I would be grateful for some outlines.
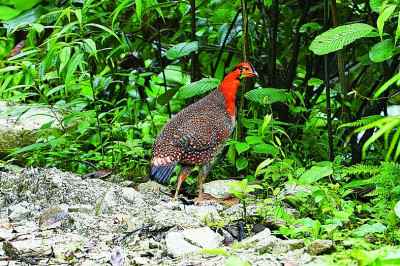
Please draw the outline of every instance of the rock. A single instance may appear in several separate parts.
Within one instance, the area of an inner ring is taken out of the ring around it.
[[[208,222],[212,222],[217,221],[221,219],[221,217],[219,214],[219,210],[222,210],[223,207],[220,205],[199,205],[201,206],[194,205],[190,205],[185,207],[185,211],[187,214],[195,216],[197,218],[202,221]]]
[[[311,243],[307,248],[308,252],[312,255],[317,255],[325,253],[330,250],[333,249],[333,241],[331,240],[315,240],[311,242]]]
[[[14,234],[12,233],[12,229],[2,228],[0,224],[0,241],[4,241],[8,240],[12,238]]]
[[[123,250],[119,247],[115,247],[111,254],[110,261],[110,262],[112,266],[121,266],[123,265],[125,260],[125,256]]]
[[[274,247],[279,240],[274,236],[271,235],[271,231],[267,228],[262,231],[258,233],[253,236],[242,241],[243,244],[246,245],[252,246],[254,249],[262,254],[264,253],[271,252],[273,247]]]
[[[51,207],[42,212],[42,213],[39,218],[39,225],[40,227],[53,225],[54,224],[66,219],[69,217],[68,211],[64,208],[58,207]]]
[[[203,186],[204,190],[204,193],[206,193],[214,197],[214,198],[223,199],[227,199],[231,197],[232,196],[229,192],[230,188],[230,184],[237,181],[233,180],[216,180],[204,184]]]
[[[31,213],[33,208],[32,204],[29,203],[24,201],[15,205],[8,207],[8,216],[10,220],[14,221],[18,221],[23,220],[23,219],[28,217]]]
[[[201,206],[184,205],[181,201],[172,202],[168,189],[153,182],[147,182],[138,186],[138,190],[98,179],[83,179],[79,176],[54,169],[38,169],[32,168],[16,171],[0,169],[0,257],[5,257],[10,265],[20,265],[22,261],[27,265],[111,265],[186,265],[224,265],[227,258],[222,253],[235,254],[243,260],[248,261],[253,265],[281,265],[287,262],[296,262],[300,265],[305,265],[311,256],[302,247],[303,243],[298,240],[280,240],[272,235],[268,228],[264,228],[264,224],[257,226],[256,231],[263,230],[233,246],[222,246],[222,242],[229,244],[244,236],[245,226],[241,220],[228,220],[240,218],[242,214],[240,205],[226,209],[220,204]],[[228,225],[214,231],[204,225],[212,218],[215,225],[221,221]],[[250,216],[255,213],[256,205],[252,205],[247,209]],[[13,220],[9,219],[9,214],[18,218]],[[202,249],[210,249],[210,255]]]
[[[22,147],[34,143],[36,139],[36,131],[44,125],[48,123],[53,123],[53,126],[58,126],[56,116],[61,116],[58,112],[47,107],[24,105],[9,105],[5,102],[0,102],[0,153],[6,153],[12,149],[18,147]]]
[[[167,253],[174,257],[178,257],[201,251],[200,250],[200,248],[191,244],[187,241],[184,238],[183,234],[179,232],[169,232],[166,236],[165,240],[166,242]]]
[[[223,237],[213,231],[208,227],[200,227],[202,228],[188,229],[183,231],[182,233],[184,237],[184,239],[193,244],[199,247],[204,248],[211,249],[219,247],[223,239]]]

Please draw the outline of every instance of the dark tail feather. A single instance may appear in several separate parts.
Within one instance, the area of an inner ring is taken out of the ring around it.
[[[177,164],[168,164],[170,165],[153,166],[155,165],[152,166],[150,176],[151,179],[163,184],[167,183],[168,182],[173,171],[176,165]]]

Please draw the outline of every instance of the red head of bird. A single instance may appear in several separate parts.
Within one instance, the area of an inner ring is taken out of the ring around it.
[[[219,88],[223,95],[224,95],[227,112],[233,117],[235,116],[236,104],[236,97],[237,91],[240,85],[240,80],[244,78],[248,78],[257,77],[258,75],[253,66],[248,62],[243,62],[235,66],[235,67],[231,72],[226,75]]]

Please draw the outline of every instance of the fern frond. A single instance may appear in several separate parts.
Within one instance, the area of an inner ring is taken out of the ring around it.
[[[338,127],[338,129],[346,127],[360,127],[365,126],[382,118],[382,116],[378,115],[371,115],[373,116],[364,117],[356,121],[343,124]]]

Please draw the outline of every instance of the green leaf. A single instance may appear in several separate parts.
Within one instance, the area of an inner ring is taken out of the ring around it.
[[[398,38],[399,40],[400,34],[400,12],[399,10],[398,16],[397,27],[395,35],[395,46],[397,43]]]
[[[396,8],[396,5],[387,5],[383,10],[379,16],[377,20],[377,26],[380,36],[382,40],[383,35],[383,31],[385,23],[391,16]]]
[[[59,55],[60,61],[59,72],[61,73],[64,68],[68,63],[70,59],[71,53],[71,47],[69,47],[67,46],[62,49]]]
[[[265,172],[265,167],[269,166],[274,160],[274,159],[269,158],[265,160],[258,165],[255,172],[255,176],[259,176],[257,175],[261,174]]]
[[[277,102],[286,102],[288,98],[288,93],[284,90],[277,89],[273,88],[257,88],[259,89],[254,89],[246,93],[245,96],[248,100],[262,104],[271,104]]]
[[[235,147],[238,153],[239,154],[240,154],[248,150],[249,150],[250,146],[247,143],[243,142],[235,142]]]
[[[185,98],[190,98],[194,96],[202,94],[213,89],[217,87],[220,82],[218,79],[212,78],[204,78],[200,80],[186,85],[185,85],[179,89],[178,96],[180,98],[187,99]]]
[[[172,47],[166,51],[166,57],[171,60],[174,60],[187,55],[198,50],[198,41],[194,41],[192,42],[185,42],[177,44]]]
[[[391,39],[386,39],[374,45],[369,52],[369,56],[371,60],[372,61],[376,63],[382,62],[389,59],[393,56],[393,53],[395,48],[393,43]]]
[[[386,226],[380,223],[374,223],[376,224],[368,225],[370,224],[365,224],[361,226],[352,233],[354,236],[359,237],[363,237],[368,234],[381,233],[385,232],[387,228],[386,227]]]
[[[40,34],[40,33],[44,31],[44,26],[42,24],[34,23],[33,22],[32,27],[36,32]]]
[[[47,146],[47,144],[45,143],[36,143],[20,148],[16,149],[15,151],[10,154],[11,156],[23,153],[34,151],[38,150]]]
[[[375,93],[374,96],[374,98],[377,98],[388,89],[388,88],[399,80],[400,80],[400,73],[399,73],[395,75],[381,86]]]
[[[330,165],[323,166],[315,165],[301,175],[298,181],[299,181],[300,184],[311,184],[319,180],[332,174],[333,172],[332,166]]]
[[[238,171],[242,170],[246,168],[247,168],[248,164],[248,160],[246,158],[242,157],[240,157],[236,162],[236,167]]]
[[[0,21],[9,20],[17,16],[21,11],[10,7],[8,6],[0,5]]]
[[[139,21],[141,24],[143,9],[143,4],[142,0],[135,0],[136,8],[136,14]]]
[[[382,3],[382,0],[369,0],[369,3],[371,10],[377,13],[379,13],[380,8]]]
[[[39,6],[25,12],[10,20],[5,21],[3,22],[4,26],[7,30],[7,32],[14,32],[20,28],[27,25],[31,24],[38,20],[39,17],[46,12],[45,8]]]
[[[253,151],[256,153],[265,154],[269,154],[274,156],[278,154],[278,152],[279,152],[277,148],[270,144],[269,144],[261,143],[263,144],[258,144],[253,147]]]
[[[312,42],[309,48],[313,52],[318,55],[323,55],[340,50],[344,47],[348,45],[361,38],[366,37],[375,28],[367,24],[361,23],[355,23],[353,24],[345,25],[336,27],[325,32],[316,37]]]
[[[65,78],[65,82],[67,87],[71,85],[74,77],[74,73],[76,70],[79,64],[82,62],[83,58],[83,54],[81,53],[75,53],[72,57],[68,64],[67,70]]]

